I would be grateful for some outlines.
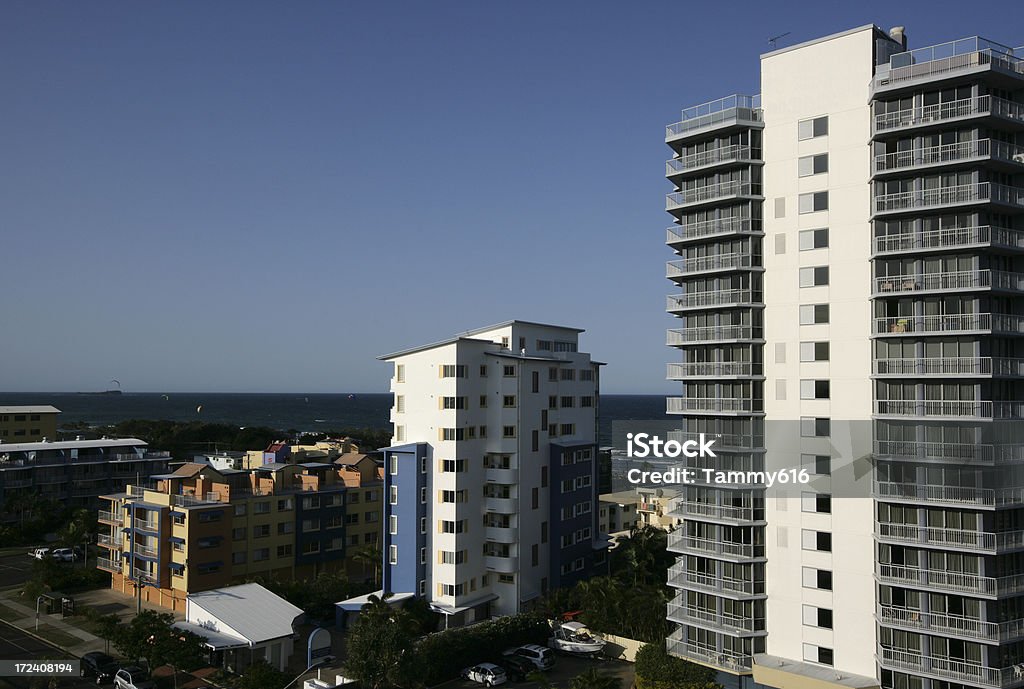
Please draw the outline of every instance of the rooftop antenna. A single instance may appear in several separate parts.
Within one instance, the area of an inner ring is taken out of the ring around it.
[[[788,31],[784,33],[773,37],[772,37],[767,40],[771,50],[775,50],[777,45],[777,41],[791,34],[792,33]]]

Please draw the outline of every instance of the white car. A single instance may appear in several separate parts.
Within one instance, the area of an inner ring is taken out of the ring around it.
[[[490,687],[506,683],[507,677],[504,669],[491,663],[480,663],[480,664],[464,669],[461,674],[462,678]]]
[[[118,670],[114,676],[114,685],[115,689],[155,689],[156,685],[149,677],[148,673],[140,667],[134,666],[128,666]]]
[[[40,547],[36,548],[29,552],[30,557],[40,560],[44,559],[48,556],[50,552],[50,548],[46,547]]]
[[[555,657],[552,650],[536,644],[529,644],[509,649],[503,652],[503,656],[508,656],[515,655],[531,661],[538,670],[547,670],[553,667],[555,661]]]
[[[78,554],[72,548],[60,548],[52,551],[51,556],[58,561],[67,562],[73,562],[78,560]]]

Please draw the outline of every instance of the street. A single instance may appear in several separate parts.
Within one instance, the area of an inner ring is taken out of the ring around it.
[[[614,660],[582,658],[575,657],[559,656],[553,669],[545,673],[553,686],[562,689],[568,686],[570,680],[591,667],[596,667],[599,672],[613,675],[622,679],[621,689],[629,689],[635,679],[635,668],[633,664]],[[465,680],[454,680],[437,686],[437,689],[481,689],[483,685]],[[528,689],[536,689],[539,685],[533,682],[510,683],[506,686]]]

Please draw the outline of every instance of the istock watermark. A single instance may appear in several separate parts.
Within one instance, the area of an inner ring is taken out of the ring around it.
[[[707,439],[705,434],[701,433],[698,439],[685,441],[681,443],[675,440],[664,441],[657,436],[646,433],[626,434],[627,442],[627,456],[631,458],[664,458],[673,459],[681,456],[690,458],[701,457],[718,457],[713,450],[715,439]]]

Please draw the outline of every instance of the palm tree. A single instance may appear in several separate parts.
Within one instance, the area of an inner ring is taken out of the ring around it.
[[[355,549],[352,553],[352,558],[354,562],[362,564],[365,578],[366,570],[371,567],[373,572],[373,584],[375,587],[379,584],[380,578],[379,573],[382,562],[382,553],[380,547],[375,543],[367,543]]]
[[[592,667],[570,680],[569,689],[621,689],[621,679],[615,676],[599,674],[596,668]]]

